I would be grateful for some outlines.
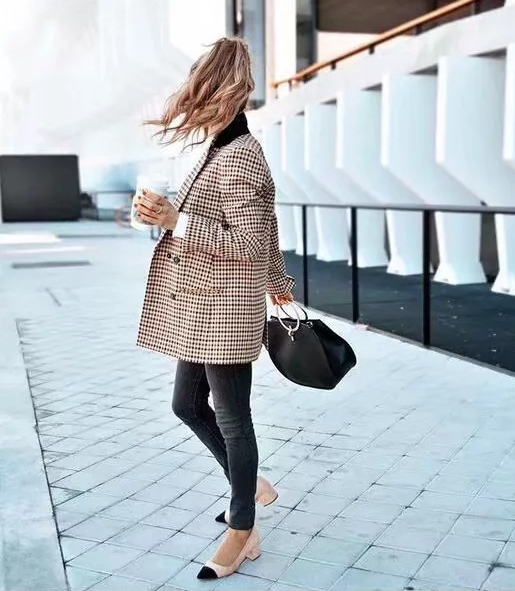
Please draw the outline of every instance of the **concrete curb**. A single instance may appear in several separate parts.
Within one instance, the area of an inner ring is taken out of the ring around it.
[[[15,320],[0,314],[0,534],[0,591],[63,591],[67,589],[65,573],[39,441],[35,428],[35,417]]]

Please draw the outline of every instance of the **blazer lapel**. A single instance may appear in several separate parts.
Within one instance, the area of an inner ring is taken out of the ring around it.
[[[194,182],[202,170],[207,161],[213,147],[212,143],[203,153],[193,169],[186,178],[181,187],[176,197],[172,203],[179,212],[189,193]]]
[[[192,170],[183,182],[176,197],[172,200],[172,205],[179,211],[181,210],[182,206],[188,195],[195,180],[201,172],[209,157],[212,151],[213,143],[211,143],[205,150]],[[156,243],[156,247],[161,242],[167,231],[163,229]]]

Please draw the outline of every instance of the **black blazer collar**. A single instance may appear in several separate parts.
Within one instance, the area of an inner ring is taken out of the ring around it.
[[[247,119],[245,113],[240,112],[228,126],[219,133],[218,133],[213,142],[213,147],[222,147],[230,143],[239,136],[250,133],[248,128]]]

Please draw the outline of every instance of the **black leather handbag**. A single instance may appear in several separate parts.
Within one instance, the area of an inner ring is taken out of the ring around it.
[[[278,309],[268,322],[268,350],[272,361],[281,374],[294,383],[313,388],[324,389],[333,389],[356,364],[356,356],[351,346],[340,336],[319,319],[309,319],[305,310],[299,307],[305,318],[301,319],[295,304],[294,306],[295,318],[287,314],[287,318],[281,318]]]

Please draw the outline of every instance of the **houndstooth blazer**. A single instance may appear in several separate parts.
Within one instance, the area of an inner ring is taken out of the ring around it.
[[[176,238],[170,230],[162,232],[152,255],[137,341],[138,345],[185,361],[216,364],[234,364],[254,361],[259,355],[263,341],[266,337],[266,292],[273,295],[284,295],[293,289],[294,280],[286,274],[283,257],[279,249],[277,221],[274,206],[275,190],[269,169],[258,141],[248,132],[245,116],[241,113],[231,125],[222,132],[205,152],[184,182],[173,204],[179,210],[189,216],[184,238]]]

